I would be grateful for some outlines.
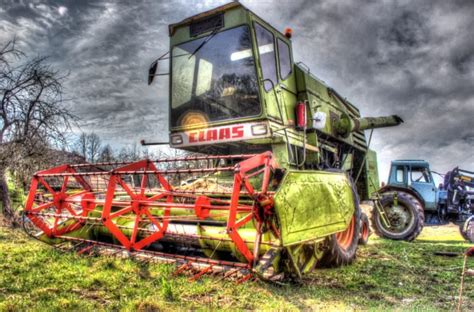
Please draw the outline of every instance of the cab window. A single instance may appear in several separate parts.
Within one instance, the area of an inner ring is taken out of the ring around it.
[[[411,181],[414,182],[430,183],[431,181],[429,172],[427,168],[412,168],[411,173]]]
[[[290,54],[290,48],[288,44],[279,38],[278,37],[277,41],[279,57],[280,71],[280,76],[281,80],[284,80],[291,74],[292,70]]]
[[[397,167],[396,172],[396,182],[403,183],[404,181],[404,168],[402,167]]]
[[[262,69],[262,73],[264,82],[264,87],[265,91],[271,90],[273,85],[277,83],[277,75],[275,58],[274,37],[272,33],[259,24],[255,22],[255,29],[258,48],[258,52],[260,57],[260,61]]]

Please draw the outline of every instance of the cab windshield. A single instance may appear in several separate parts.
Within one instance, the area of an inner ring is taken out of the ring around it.
[[[172,50],[171,120],[171,125],[175,127],[199,124],[206,124],[210,122],[241,117],[254,116],[260,114],[260,107],[258,99],[258,86],[255,65],[251,47],[251,41],[248,26],[241,26],[174,46]]]

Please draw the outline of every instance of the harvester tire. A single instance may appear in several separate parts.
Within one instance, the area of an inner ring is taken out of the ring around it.
[[[407,193],[401,192],[397,192],[397,196],[398,206],[393,207],[395,200],[395,195],[391,193],[389,194],[382,194],[382,198],[380,202],[384,210],[391,222],[391,228],[387,228],[384,224],[377,209],[374,209],[371,218],[371,223],[376,234],[381,237],[396,240],[412,241],[415,240],[422,230],[424,225],[424,213],[422,204],[413,196]]]
[[[370,233],[370,228],[368,216],[363,212],[361,213],[360,224],[360,231],[359,244],[362,245],[367,245],[369,239]]]
[[[361,211],[358,203],[356,204],[355,211],[350,223],[348,227],[345,231],[330,235],[326,240],[326,248],[324,253],[318,264],[319,267],[338,267],[350,264],[354,261],[358,245],[361,222]]]
[[[474,243],[474,216],[471,216],[463,223],[459,225],[459,228],[461,236],[467,241]]]

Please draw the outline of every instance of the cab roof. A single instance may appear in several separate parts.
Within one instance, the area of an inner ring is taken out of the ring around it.
[[[195,22],[217,14],[223,12],[236,8],[241,8],[249,12],[254,16],[255,16],[262,21],[269,27],[280,34],[285,35],[284,33],[277,29],[265,20],[252,11],[248,8],[239,2],[235,1],[220,6],[210,10],[188,17],[184,19],[179,22],[175,23],[169,25],[169,36],[172,36],[177,28],[184,26],[187,26]],[[290,41],[289,37],[287,40]]]
[[[185,26],[189,25],[194,22],[202,19],[206,17],[211,16],[217,13],[226,11],[237,7],[241,7],[247,10],[249,10],[239,2],[231,2],[226,4],[225,4],[216,8],[191,16],[184,19],[179,22],[175,23],[169,25],[169,34],[171,37],[174,33],[174,32],[177,27]]]
[[[407,165],[414,166],[412,165],[416,166],[429,167],[429,163],[428,162],[424,160],[414,159],[402,159],[400,160],[396,160],[392,161],[392,165],[400,165],[407,166]]]

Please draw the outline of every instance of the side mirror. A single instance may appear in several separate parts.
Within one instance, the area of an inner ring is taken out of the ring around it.
[[[155,60],[150,66],[148,76],[148,85],[152,85],[151,84],[153,81],[156,73],[158,69],[158,60]]]

